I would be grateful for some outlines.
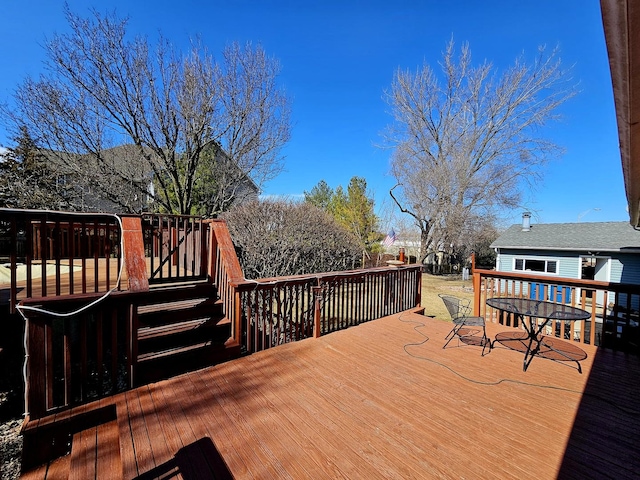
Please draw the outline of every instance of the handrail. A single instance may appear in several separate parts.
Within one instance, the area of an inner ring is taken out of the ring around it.
[[[591,313],[590,318],[583,322],[568,323],[561,321],[553,321],[545,333],[576,342],[627,350],[638,350],[638,341],[640,329],[638,325],[640,306],[640,289],[635,285],[533,274],[474,269],[473,274],[474,300],[473,305],[474,315],[483,316],[489,321],[509,324],[516,321],[512,316],[500,315],[486,304],[487,298],[514,296],[548,300],[581,308]]]
[[[209,279],[216,285],[219,297],[223,305],[223,311],[225,315],[231,322],[231,336],[226,346],[236,346],[240,344],[240,315],[238,310],[239,304],[239,294],[237,290],[237,285],[242,284],[245,280],[226,222],[218,219],[204,220],[210,226],[208,273]]]

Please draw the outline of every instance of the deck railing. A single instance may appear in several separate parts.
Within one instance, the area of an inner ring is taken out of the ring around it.
[[[31,420],[71,407],[79,405],[132,388],[138,384],[138,307],[180,299],[180,291],[168,291],[164,289],[152,289],[147,291],[116,291],[108,295],[92,294],[23,300],[20,304],[26,319],[26,344],[28,353],[25,364],[27,411]]]
[[[116,286],[122,265],[121,226],[118,218],[114,215],[104,214],[0,209],[0,265],[8,272],[0,277],[0,291],[6,290],[12,313],[19,299],[107,292],[113,288],[126,289],[126,285]],[[199,217],[181,215],[145,214],[142,218],[143,237],[146,267],[149,283],[181,282],[207,278],[207,224]]]
[[[488,307],[485,303],[487,299],[495,297],[520,297],[533,298],[571,305],[588,311],[592,314],[588,320],[575,322],[552,321],[544,333],[570,341],[595,345],[621,350],[639,352],[640,329],[638,325],[640,305],[640,287],[636,285],[621,284],[591,280],[583,280],[477,269],[473,273],[474,297],[474,315],[484,316],[487,321],[516,326],[517,319],[511,314],[501,314],[498,310]]]
[[[208,220],[211,232],[209,239],[209,276],[217,287],[223,310],[231,325],[231,337],[227,345],[241,346],[245,352],[251,353],[289,342],[324,334],[411,308],[420,304],[421,269],[419,265],[368,269],[342,272],[249,280],[245,280],[226,222],[219,220]]]
[[[237,284],[236,291],[240,293],[240,306],[242,343],[249,354],[286,343],[325,334],[406,310],[420,305],[421,285],[421,267],[417,265],[400,266],[267,279]]]
[[[130,388],[136,384],[138,351],[138,307],[167,301],[166,289],[154,289],[139,283],[127,290],[133,275],[144,278],[145,264],[151,282],[205,279],[215,285],[225,315],[231,326],[227,347],[251,353],[281,344],[331,332],[415,307],[420,304],[421,268],[418,264],[251,281],[245,279],[226,223],[221,220],[203,220],[185,216],[147,215],[141,223],[125,217],[121,226],[118,217],[109,215],[7,210],[0,210],[0,239],[3,253],[14,272],[19,262],[33,267],[38,259],[52,266],[52,272],[42,269],[42,280],[29,273],[19,283],[14,273],[10,283],[12,308],[19,299],[26,322],[26,383],[28,412],[31,420]],[[121,265],[133,261],[127,283],[116,285]],[[61,267],[66,264],[78,267],[78,272],[66,275]],[[122,255],[121,238],[128,251]],[[173,297],[181,295],[181,290],[173,289]]]
[[[135,317],[137,309],[131,302],[131,296],[119,292],[115,292],[92,308],[83,308],[101,297],[94,294],[49,298],[44,306],[31,300],[23,301],[27,319],[26,342],[28,355],[26,361],[26,411],[30,419],[37,419],[61,409],[80,404],[125,390],[133,386],[133,364],[135,357]],[[55,312],[63,315],[55,315],[49,312]]]
[[[16,302],[21,298],[44,297],[106,292],[116,287],[121,266],[121,230],[117,217],[105,214],[79,214],[58,212],[0,209],[0,262],[8,271],[8,276],[0,281],[3,285],[0,289],[6,291],[11,311],[15,311]]]
[[[208,274],[211,281],[216,285],[219,298],[223,305],[223,311],[227,319],[231,324],[231,336],[227,346],[236,346],[240,344],[241,334],[240,315],[240,299],[237,286],[245,281],[243,273],[226,223],[220,220],[207,220],[210,232],[209,239],[209,269]]]
[[[149,213],[142,216],[142,222],[145,253],[149,266],[149,283],[161,283],[200,279],[205,278],[206,274],[206,263],[207,229],[204,225],[202,217],[182,215],[154,214]]]

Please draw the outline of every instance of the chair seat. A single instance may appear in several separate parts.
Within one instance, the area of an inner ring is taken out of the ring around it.
[[[449,313],[454,326],[445,339],[447,340],[443,348],[446,348],[453,338],[457,337],[459,341],[464,338],[464,343],[478,345],[482,346],[482,355],[484,356],[485,349],[488,345],[490,352],[492,348],[492,344],[486,336],[485,319],[479,316],[467,316],[471,311],[470,300],[466,299],[462,299],[452,296],[444,294],[438,294],[443,301]],[[475,329],[466,327],[481,327]],[[473,339],[477,339],[477,341],[469,342]],[[481,337],[476,335],[482,333]]]
[[[485,319],[482,317],[463,317],[465,318],[461,318],[454,320],[453,319],[453,323],[458,325],[463,324],[469,326],[484,326],[485,324]]]

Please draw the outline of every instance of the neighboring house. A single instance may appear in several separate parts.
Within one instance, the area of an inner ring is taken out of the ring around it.
[[[139,213],[149,210],[149,195],[144,193],[152,190],[152,173],[147,163],[142,157],[138,148],[133,145],[123,145],[101,151],[103,162],[99,164],[91,154],[80,155],[54,151],[42,150],[58,173],[57,183],[73,193],[71,200],[75,208],[82,211],[125,213]],[[117,171],[123,171],[128,180],[123,180],[122,176],[113,173]],[[120,201],[113,201],[116,197]]]
[[[634,229],[629,222],[606,222],[539,224],[530,225],[528,215],[524,214],[522,225],[513,225],[490,245],[497,253],[496,270],[507,272],[518,272],[578,279],[589,279],[617,283],[640,285],[640,231]],[[596,302],[602,304],[601,296]]]
[[[153,171],[148,162],[140,152],[140,148],[132,144],[127,144],[101,151],[103,161],[99,164],[92,155],[75,155],[48,151],[44,151],[58,172],[58,183],[72,186],[74,191],[73,200],[76,208],[83,211],[140,213],[156,209],[152,206],[154,190]],[[221,195],[230,204],[227,199],[232,197],[234,204],[256,199],[261,190],[228,156],[222,149],[218,147],[215,154],[216,166],[210,181],[214,181],[217,174],[225,177],[225,189]],[[199,199],[205,203],[209,199]],[[109,174],[118,171],[122,174]]]

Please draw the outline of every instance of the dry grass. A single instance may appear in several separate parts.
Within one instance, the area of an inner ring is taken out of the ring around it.
[[[466,299],[473,300],[473,291],[471,279],[463,281],[460,274],[454,275],[437,275],[423,274],[422,279],[422,305],[425,309],[425,315],[434,317],[443,320],[450,320],[450,317],[445,307],[443,302],[438,296],[439,293],[447,294]]]

